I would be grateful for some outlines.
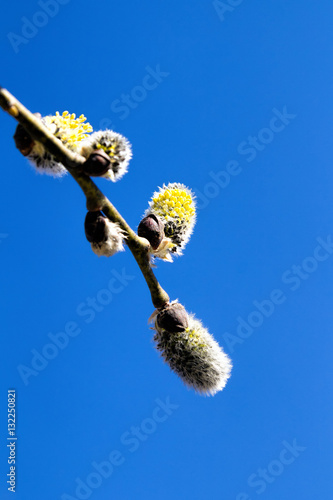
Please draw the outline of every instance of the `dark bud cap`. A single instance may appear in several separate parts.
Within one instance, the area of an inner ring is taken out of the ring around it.
[[[21,124],[19,124],[16,129],[15,133],[13,137],[17,148],[24,156],[28,156],[32,150],[32,149],[34,145],[34,141]]]
[[[169,333],[174,333],[181,332],[185,331],[188,326],[188,315],[185,309],[182,305],[178,303],[169,304],[157,314],[157,326],[165,330]]]
[[[97,177],[106,174],[109,169],[111,165],[111,161],[108,155],[102,150],[97,149],[92,152],[86,161],[82,166],[83,172],[90,176],[95,176]]]
[[[85,233],[87,240],[91,243],[99,243],[104,242],[106,238],[105,234],[106,226],[106,219],[104,215],[99,211],[91,212],[89,211],[86,216],[85,221]]]
[[[164,223],[153,214],[151,214],[142,219],[138,227],[138,236],[142,237],[147,239],[153,249],[157,249],[161,242],[164,236]]]

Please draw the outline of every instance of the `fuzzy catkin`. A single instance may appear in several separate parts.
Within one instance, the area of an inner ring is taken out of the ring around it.
[[[61,115],[57,111],[55,115],[49,115],[40,118],[42,122],[54,136],[58,138],[70,151],[78,152],[82,141],[87,138],[92,129],[90,123],[85,123],[86,119],[84,115],[80,115],[77,119],[75,114],[71,114],[65,111]],[[54,177],[60,177],[66,174],[67,170],[61,163],[56,160],[55,156],[46,151],[44,145],[38,141],[35,141],[32,149],[27,158],[34,167],[38,173],[50,175]]]
[[[128,164],[132,157],[132,150],[131,145],[127,139],[122,135],[111,130],[107,130],[103,131],[97,131],[92,134],[82,143],[81,154],[87,158],[95,150],[99,149],[105,152],[110,159],[111,163],[110,167],[107,173],[102,176],[114,182],[118,181],[127,171]]]
[[[158,327],[156,320],[155,325],[156,332],[154,338],[157,350],[161,353],[163,359],[170,367],[183,381],[187,386],[193,388],[196,392],[206,395],[213,395],[224,388],[229,377],[232,366],[231,361],[201,322],[195,318],[193,314],[189,314],[189,324],[185,331],[173,333],[169,333],[165,330]]]
[[[152,215],[156,216],[163,224],[164,228],[164,237],[158,248],[151,250],[152,255],[167,261],[173,262],[172,255],[181,255],[192,234],[196,219],[196,206],[194,193],[182,183],[168,183],[154,193],[147,209],[145,213],[145,217]]]

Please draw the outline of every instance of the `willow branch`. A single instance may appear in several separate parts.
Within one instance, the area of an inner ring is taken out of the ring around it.
[[[149,242],[145,239],[138,236],[131,228],[108,199],[88,176],[82,172],[81,167],[86,160],[84,157],[71,151],[44,126],[40,119],[23,106],[10,92],[0,87],[0,106],[16,120],[20,123],[33,139],[42,143],[47,151],[56,157],[57,160],[62,163],[79,185],[86,196],[87,210],[101,210],[112,222],[117,223],[126,234],[126,243],[131,251],[139,266],[149,288],[153,304],[157,308],[159,308],[169,301],[168,295],[160,285],[153,272],[150,265],[149,252]]]

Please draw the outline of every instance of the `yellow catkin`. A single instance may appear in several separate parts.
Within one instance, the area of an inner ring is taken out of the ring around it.
[[[163,216],[167,218],[171,217],[180,219],[189,222],[194,215],[195,214],[195,210],[192,198],[186,191],[181,189],[175,188],[176,189],[167,190],[160,193],[152,199],[153,204],[152,207],[154,211],[159,215]]]

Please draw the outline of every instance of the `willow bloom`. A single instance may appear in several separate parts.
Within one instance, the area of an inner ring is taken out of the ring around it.
[[[104,256],[108,257],[112,256],[116,253],[124,250],[123,241],[125,237],[124,233],[117,223],[113,223],[99,211],[95,212],[88,212],[85,221],[85,232],[87,240],[91,243],[91,247],[94,253],[99,256]]]
[[[172,254],[181,255],[193,231],[196,219],[196,215],[195,198],[193,192],[183,184],[177,183],[170,183],[164,186],[154,193],[148,208],[145,213],[145,218],[154,215],[164,225],[164,235],[163,239],[157,248],[152,248],[151,253],[155,256],[167,261],[172,262]]]
[[[103,150],[110,159],[111,163],[108,171],[104,174],[102,176],[114,182],[118,181],[127,171],[127,169],[129,162],[132,157],[132,150],[131,145],[127,139],[122,135],[111,130],[107,130],[103,131],[97,131],[87,138],[82,145],[81,154],[87,158],[96,150]]]
[[[89,133],[93,130],[89,123],[85,123],[86,119],[84,115],[80,115],[77,119],[75,114],[70,114],[67,110],[60,115],[57,111],[55,115],[49,115],[41,118],[43,123],[55,137],[59,138],[66,147],[75,152],[80,152],[81,142],[87,138]],[[32,149],[27,157],[32,165],[34,165],[39,173],[43,173],[54,176],[63,176],[67,171],[63,165],[51,154],[46,151],[42,143],[35,141]]]
[[[64,111],[61,116],[57,111],[55,116],[47,116],[43,118],[45,124],[53,134],[57,137],[70,149],[74,151],[77,151],[83,140],[87,138],[89,133],[93,131],[92,127],[88,122],[84,123],[86,119],[85,115],[80,115],[77,119],[75,113],[71,114],[67,111]]]
[[[183,306],[175,300],[162,309],[155,312],[150,319],[155,319],[155,330],[154,341],[164,360],[170,367],[183,381],[187,386],[204,395],[213,395],[224,388],[229,377],[232,367],[231,361],[201,322],[192,314],[187,314]]]

